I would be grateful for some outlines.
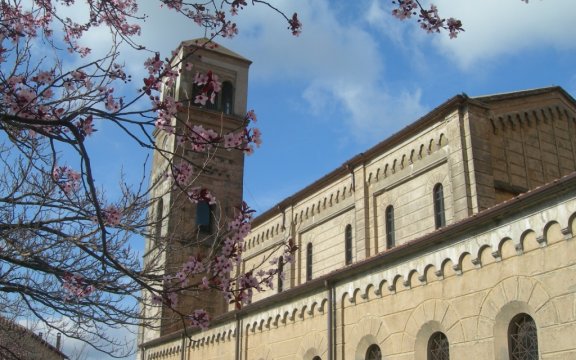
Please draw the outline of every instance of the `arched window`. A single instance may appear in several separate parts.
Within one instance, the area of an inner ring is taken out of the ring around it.
[[[394,209],[392,205],[391,205],[386,208],[385,214],[386,230],[386,241],[387,249],[392,249],[395,245],[395,239],[394,216]]]
[[[428,341],[427,354],[427,360],[449,360],[449,343],[447,338],[445,334],[441,332],[434,332]]]
[[[306,281],[308,281],[312,280],[312,260],[313,252],[312,243],[308,243],[306,253]]]
[[[352,225],[348,224],[345,229],[345,264],[348,265],[352,263],[353,259],[353,253],[352,246],[353,248],[352,233]]]
[[[444,198],[443,191],[443,187],[441,183],[435,185],[433,191],[434,203],[434,207],[435,225],[436,229],[446,226],[445,215]]]
[[[233,87],[232,83],[228,81],[224,81],[222,84],[221,97],[222,98],[221,105],[221,110],[226,114],[233,114],[233,93],[234,95]]]
[[[515,316],[510,322],[508,330],[508,338],[509,360],[539,360],[538,349],[537,329],[534,320],[527,314],[523,313]]]
[[[381,351],[378,345],[374,344],[372,344],[367,350],[365,358],[365,360],[381,360],[382,358]]]
[[[156,208],[155,227],[154,236],[152,240],[151,245],[153,246],[154,242],[158,242],[160,239],[162,231],[163,221],[163,198],[159,198],[157,202]]]
[[[320,356],[316,356],[311,360],[321,360],[321,357]]]
[[[283,291],[283,287],[284,279],[283,281],[284,275],[284,261],[282,255],[279,259],[278,263],[277,286],[278,292],[282,292]]]

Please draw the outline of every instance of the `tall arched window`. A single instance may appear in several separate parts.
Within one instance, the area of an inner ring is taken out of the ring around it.
[[[312,270],[313,270],[312,266],[313,254],[313,250],[312,243],[308,243],[306,253],[306,281],[308,281],[312,280]]]
[[[221,97],[222,98],[221,105],[221,110],[226,114],[233,114],[233,94],[234,92],[232,83],[228,81],[224,81],[222,84]]]
[[[277,286],[278,292],[282,292],[283,291],[284,275],[284,261],[282,255],[279,259],[278,263]]]
[[[449,360],[449,343],[447,338],[445,334],[441,332],[434,332],[428,341],[427,354],[427,360]]]
[[[162,233],[163,219],[163,198],[160,197],[157,202],[156,208],[155,221],[154,236],[151,243],[152,247],[153,247],[154,242],[158,242],[160,239]]]
[[[204,201],[199,201],[196,206],[196,225],[198,226],[198,230],[204,233],[211,233],[211,208],[208,202]]]
[[[392,249],[395,245],[395,239],[394,216],[394,209],[392,205],[391,205],[386,208],[385,214],[386,230],[386,241],[387,249]]]
[[[352,246],[353,248],[352,233],[352,225],[348,224],[345,229],[345,264],[348,265],[352,263],[353,259],[353,253]]]
[[[515,316],[510,322],[508,330],[508,338],[509,360],[539,360],[538,349],[537,329],[534,320],[527,314],[523,313]]]
[[[445,215],[445,209],[444,202],[443,187],[441,183],[435,185],[433,191],[434,203],[434,207],[435,225],[436,229],[446,226]]]
[[[367,350],[365,358],[365,360],[381,360],[382,358],[381,351],[378,345],[374,344],[372,344]]]

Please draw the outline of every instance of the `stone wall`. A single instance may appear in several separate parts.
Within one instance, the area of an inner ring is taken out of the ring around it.
[[[237,313],[236,318],[241,324],[238,339],[234,322],[216,323],[213,329],[190,335],[195,341],[193,346],[186,346],[185,359],[300,359],[311,360],[315,355],[328,360],[329,333],[332,337],[334,359],[362,359],[369,345],[378,344],[385,359],[426,359],[426,347],[430,334],[442,331],[450,343],[450,358],[508,359],[507,328],[511,319],[520,312],[530,315],[536,322],[540,359],[566,360],[576,358],[576,344],[572,336],[576,331],[576,211],[576,175],[566,179],[484,212],[473,219],[455,224],[438,233],[425,236],[345,270],[331,274],[285,293],[248,307]],[[146,359],[177,359],[171,355],[159,356],[165,349],[147,349]],[[329,291],[333,292],[335,301],[332,314],[329,305]],[[333,321],[333,333],[328,328],[330,313]],[[173,350],[178,348],[181,340],[174,340]],[[240,355],[229,349],[238,347]]]

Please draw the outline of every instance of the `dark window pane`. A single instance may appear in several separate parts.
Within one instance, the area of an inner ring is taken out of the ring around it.
[[[382,358],[381,351],[378,345],[374,344],[368,348],[366,353],[365,360],[381,360]]]
[[[221,103],[222,108],[221,110],[226,114],[233,114],[233,86],[231,82],[227,81],[225,81],[222,85],[222,92],[221,90],[222,98],[222,105]]]
[[[386,235],[387,249],[392,249],[395,245],[395,239],[394,216],[394,209],[392,205],[388,206],[385,213],[386,221]]]
[[[442,184],[437,184],[434,188],[433,194],[434,198],[434,206],[435,224],[436,228],[444,227],[446,223],[445,220],[445,210],[444,203],[443,188]]]
[[[345,264],[348,265],[352,263],[353,257],[353,252],[352,248],[353,244],[352,235],[352,229],[351,225],[347,225],[345,229]]]
[[[312,245],[310,242],[307,246],[306,261],[306,281],[308,281],[312,280]]]
[[[159,198],[157,202],[156,213],[154,238],[152,239],[153,243],[155,241],[159,241],[161,236],[162,229],[163,223],[163,199]]]
[[[207,202],[200,201],[197,205],[196,214],[196,223],[200,231],[205,232],[209,232],[211,223],[210,222],[211,215],[210,206]]]
[[[537,329],[534,320],[528,314],[519,314],[512,319],[509,326],[508,336],[509,350],[509,356],[510,360],[538,360],[538,348]]]
[[[281,256],[278,263],[278,272],[277,276],[278,276],[277,280],[277,284],[278,292],[282,292],[283,290],[283,282],[284,261],[282,256]]]
[[[449,343],[446,335],[441,332],[435,332],[430,338],[428,344],[428,360],[449,360]]]

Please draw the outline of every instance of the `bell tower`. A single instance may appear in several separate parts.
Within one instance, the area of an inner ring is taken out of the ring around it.
[[[213,249],[214,240],[227,219],[233,216],[235,207],[242,203],[244,155],[241,151],[211,148],[199,152],[190,146],[180,144],[174,134],[156,129],[154,133],[155,144],[158,149],[154,151],[152,163],[150,196],[154,201],[148,211],[151,227],[145,244],[144,265],[154,269],[158,275],[173,274],[178,271],[190,256],[207,257]],[[197,125],[224,135],[241,127],[246,113],[248,72],[251,61],[205,38],[182,42],[172,58],[173,69],[180,73],[173,86],[163,86],[162,97],[170,95],[183,105],[173,123],[176,135]],[[140,328],[139,344],[183,329],[182,318],[166,307],[152,304],[149,293],[145,292],[142,307],[143,318],[152,320],[155,329]],[[221,293],[208,290],[199,291],[185,290],[178,297],[177,310],[185,314],[197,309],[205,309],[212,317],[220,315],[227,311],[227,305]],[[197,73],[204,74],[210,72],[217,76],[222,85],[212,104],[208,102],[204,105],[197,104],[193,101],[199,90],[193,81]],[[174,165],[184,161],[193,164],[192,184],[186,189],[172,187],[172,182],[164,180],[166,172]],[[216,197],[216,205],[205,202],[192,203],[185,192],[196,187],[207,188]]]

